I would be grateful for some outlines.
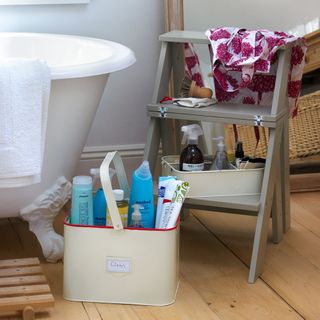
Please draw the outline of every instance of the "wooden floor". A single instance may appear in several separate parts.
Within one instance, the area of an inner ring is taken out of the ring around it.
[[[255,222],[255,218],[245,216],[199,211],[192,211],[192,215],[181,224],[180,283],[176,303],[167,307],[154,307],[68,302],[62,298],[62,263],[52,264],[44,262],[39,245],[32,233],[29,233],[27,224],[17,219],[0,220],[0,259],[6,259],[39,256],[42,261],[42,265],[56,300],[55,308],[48,312],[38,313],[36,319],[77,320],[88,319],[93,320],[122,319],[142,320],[157,319],[161,320],[188,319],[192,320],[245,319],[255,320],[272,319],[320,319],[320,192],[291,194],[292,227],[280,244],[276,245],[269,240],[264,273],[253,286],[247,283],[248,272]],[[5,316],[0,319],[20,319],[16,316]],[[61,230],[61,224],[58,220],[57,228]]]

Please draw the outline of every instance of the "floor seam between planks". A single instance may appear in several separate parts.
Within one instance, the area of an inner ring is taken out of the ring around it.
[[[315,236],[320,239],[319,234],[315,233],[312,229],[308,228],[309,227],[303,224],[298,220],[293,217],[290,218],[293,220],[294,220],[294,222],[298,224],[304,228],[309,232],[313,234]]]
[[[87,309],[85,304],[88,303],[92,304],[92,307],[93,305],[96,311],[99,316],[100,320],[103,320],[103,318],[100,313],[98,309],[97,307],[96,309],[96,304],[92,302],[81,302],[81,304],[88,318],[88,320],[91,320],[92,319]]]
[[[237,255],[235,251],[226,244],[213,232],[207,227],[205,223],[203,223],[199,217],[195,214],[193,212],[197,210],[193,210],[192,213],[193,217],[214,237],[215,238],[231,253],[247,268],[249,273],[249,265],[238,255]],[[270,285],[264,280],[263,276],[260,276],[259,279],[273,292],[289,307],[297,313],[302,319],[306,320],[306,318],[293,306],[279,293]]]

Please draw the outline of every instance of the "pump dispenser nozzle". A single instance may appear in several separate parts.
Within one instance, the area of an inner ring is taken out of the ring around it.
[[[181,131],[184,133],[183,136],[181,143],[181,144],[185,144],[186,142],[186,140],[188,140],[188,144],[197,144],[198,142],[198,137],[202,135],[203,135],[203,131],[199,124],[192,124],[190,125],[186,125],[181,127]]]
[[[218,150],[221,151],[225,150],[224,138],[223,136],[219,136],[215,138],[212,138],[212,140],[214,140],[218,141],[217,146]]]

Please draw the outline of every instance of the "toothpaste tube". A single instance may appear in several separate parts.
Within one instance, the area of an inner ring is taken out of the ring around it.
[[[171,203],[172,199],[177,188],[177,187],[182,185],[183,181],[177,180],[173,180],[169,181],[166,187],[165,193],[162,206],[160,220],[158,228],[163,229],[165,228],[163,226],[167,224],[167,221]]]
[[[175,227],[176,223],[182,207],[182,205],[190,188],[188,182],[182,182],[182,184],[177,186],[177,188],[173,196],[167,218],[165,222],[162,226],[162,228],[167,229],[169,229]]]
[[[166,185],[167,187],[168,182],[176,179],[176,177],[168,176],[161,176],[159,177],[158,196],[158,200],[156,212],[156,219],[155,228],[158,228],[160,223],[160,219],[163,201],[165,193]]]

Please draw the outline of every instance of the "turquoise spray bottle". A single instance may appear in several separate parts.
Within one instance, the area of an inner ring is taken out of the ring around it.
[[[153,195],[153,185],[152,178],[149,166],[149,162],[145,160],[133,173],[132,178],[132,184],[130,198],[128,219],[128,223],[130,226],[133,209],[133,205],[138,204],[140,205],[141,223],[144,228],[154,228],[155,224],[154,200]]]

